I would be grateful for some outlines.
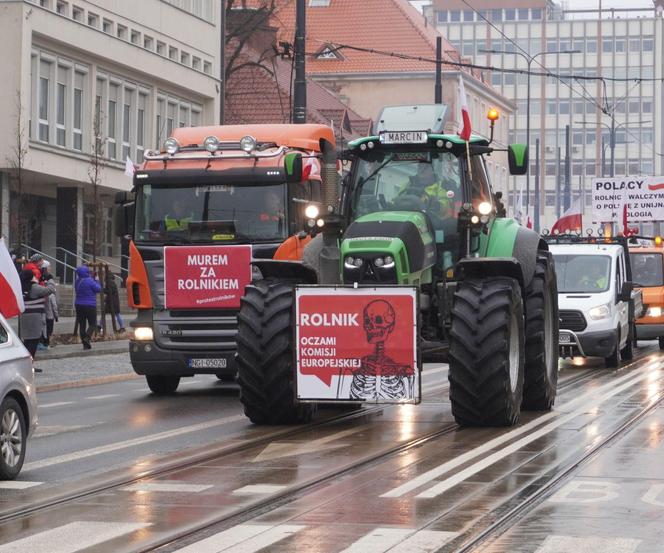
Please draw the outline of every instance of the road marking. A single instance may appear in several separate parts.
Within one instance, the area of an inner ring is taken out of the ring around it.
[[[107,541],[149,526],[147,523],[120,523],[77,521],[56,528],[37,533],[31,536],[0,545],[0,553],[71,553],[93,547]]]
[[[43,438],[67,432],[71,432],[83,429],[94,427],[96,425],[73,425],[69,426],[63,425],[52,425],[50,426],[38,426],[33,436],[33,439]]]
[[[151,492],[166,492],[189,493],[197,493],[212,488],[214,485],[203,485],[185,484],[174,482],[148,482],[144,483],[137,483],[120,489],[123,491]]]
[[[90,396],[83,399],[90,400],[97,400],[113,398],[118,397],[122,394],[104,394],[106,395]]]
[[[237,489],[232,492],[233,495],[247,495],[270,494],[276,493],[283,490],[288,487],[284,485],[262,484],[255,484],[253,485],[248,485]]]
[[[609,502],[619,497],[620,493],[620,485],[614,482],[595,479],[591,480],[575,479],[567,484],[548,499],[549,502],[560,503],[583,504]]]
[[[343,442],[329,443],[353,434],[364,431],[367,427],[367,425],[357,427],[331,434],[327,436],[314,440],[299,442],[276,441],[271,443],[260,452],[252,461],[253,463],[266,461],[280,458],[313,453],[317,453],[323,451],[347,447],[352,444]]]
[[[40,404],[39,403],[38,408],[42,409],[49,408],[64,406],[73,404],[75,402],[54,402],[56,403],[44,404]]]
[[[178,550],[174,553],[255,553],[295,534],[305,528],[305,526],[295,525],[283,525],[275,526],[243,524],[236,526]]]
[[[391,553],[432,553],[459,535],[455,532],[435,531],[427,530],[415,531],[411,529],[387,528],[376,528],[346,548],[340,553],[381,553],[389,551]]]
[[[185,386],[197,384],[199,384],[202,382],[199,380],[193,380],[191,381],[182,382],[178,385],[181,386]]]
[[[560,417],[508,446],[490,455],[417,495],[416,498],[432,498],[437,497],[472,476],[519,450],[526,445],[548,434],[554,430],[593,408],[597,407],[609,399],[652,375],[646,373],[637,378],[624,383],[602,396],[597,397],[568,414]]]
[[[556,535],[547,536],[543,543],[536,551],[536,553],[568,553],[572,551],[583,553],[587,552],[618,553],[633,553],[639,546],[642,540],[623,538],[608,538],[591,536],[579,537]]]
[[[43,482],[21,481],[0,481],[0,489],[25,489],[43,484]]]
[[[507,432],[447,462],[437,466],[383,494],[379,497],[393,498],[402,496],[423,486],[456,468],[481,455],[488,452],[505,443],[540,426],[550,419],[560,416],[564,410],[583,402],[597,395],[605,390],[612,389],[619,383],[630,381],[642,380],[648,376],[631,373],[616,380],[603,385],[596,390],[588,392],[565,404],[557,410],[545,414],[524,425]]]
[[[162,432],[148,436],[144,436],[133,439],[79,451],[25,464],[22,470],[34,470],[74,461],[102,454],[107,453],[166,439],[221,426],[241,421],[248,421],[244,415],[237,415]]]

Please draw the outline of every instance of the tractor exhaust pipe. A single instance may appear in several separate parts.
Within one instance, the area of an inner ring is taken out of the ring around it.
[[[333,144],[323,139],[321,143],[322,160],[321,175],[321,184],[324,208],[324,211],[334,212],[338,211],[338,192],[339,176],[337,171],[336,156],[336,150]]]

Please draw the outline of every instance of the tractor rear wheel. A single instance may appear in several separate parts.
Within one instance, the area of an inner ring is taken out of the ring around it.
[[[261,280],[246,288],[238,317],[237,354],[240,397],[246,415],[253,423],[270,425],[302,423],[310,420],[314,409],[312,404],[296,404],[294,391],[293,348],[293,300],[294,296],[292,283],[269,280]]]
[[[449,342],[449,365],[450,399],[455,420],[460,424],[468,426],[507,426],[515,424],[519,417],[522,399],[525,352],[523,302],[519,283],[513,278],[489,278],[463,280],[457,287],[451,315],[451,326]]]
[[[557,391],[559,326],[558,321],[557,283],[550,254],[541,252],[537,259],[534,275],[525,293],[526,311],[525,336],[525,361],[523,399],[522,408],[530,410],[550,410],[554,403]]]

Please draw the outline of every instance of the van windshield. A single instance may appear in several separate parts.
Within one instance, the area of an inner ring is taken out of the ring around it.
[[[554,254],[558,289],[558,293],[600,293],[609,289],[610,281],[611,258],[606,256],[575,254],[569,255]]]
[[[633,279],[635,286],[646,287],[664,286],[662,254],[656,253],[640,253],[630,253]]]

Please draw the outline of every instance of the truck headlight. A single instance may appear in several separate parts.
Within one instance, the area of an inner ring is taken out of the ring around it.
[[[150,327],[139,327],[134,330],[134,339],[138,341],[153,341],[153,329]]]
[[[662,308],[660,307],[649,307],[646,312],[646,316],[651,317],[660,317],[662,314]]]
[[[596,307],[591,308],[588,313],[590,318],[594,320],[599,320],[604,319],[610,317],[610,309],[608,304],[604,304]]]
[[[360,268],[363,264],[363,260],[360,258],[355,258],[351,256],[349,256],[345,258],[344,262],[344,266],[348,269],[356,269]]]

